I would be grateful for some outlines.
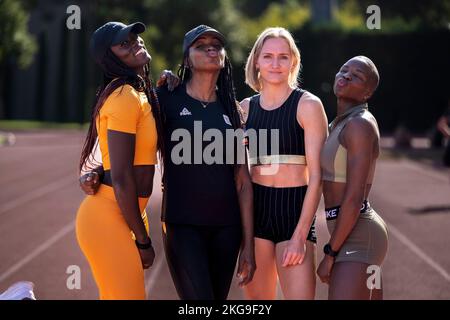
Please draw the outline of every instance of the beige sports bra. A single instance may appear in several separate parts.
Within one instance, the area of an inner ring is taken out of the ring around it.
[[[347,151],[344,146],[341,145],[339,141],[339,136],[344,127],[352,118],[359,117],[366,117],[372,120],[376,125],[376,121],[372,114],[368,110],[367,102],[364,104],[353,107],[337,118],[329,125],[329,135],[323,147],[321,154],[321,158],[322,180],[328,181],[346,183],[347,173]],[[375,166],[372,166],[371,171],[369,174],[367,183],[370,184],[373,180]],[[341,119],[342,120],[334,126],[335,122]]]

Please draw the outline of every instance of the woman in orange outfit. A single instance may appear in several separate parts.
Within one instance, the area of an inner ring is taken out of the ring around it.
[[[83,149],[80,162],[80,171],[92,164],[91,154],[96,144],[97,136],[101,152],[104,174],[98,194],[86,196],[78,211],[76,223],[76,233],[79,244],[89,263],[95,280],[99,289],[100,299],[145,299],[144,270],[152,266],[155,255],[148,233],[148,223],[144,210],[152,191],[154,167],[157,161],[156,153],[158,141],[158,105],[148,80],[149,64],[151,58],[138,34],[146,29],[142,23],[127,25],[117,22],[108,22],[94,32],[90,43],[91,54],[104,73],[104,85],[98,92],[89,130]],[[153,102],[150,106],[148,99]]]

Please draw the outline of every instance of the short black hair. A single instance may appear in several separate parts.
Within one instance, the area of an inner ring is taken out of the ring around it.
[[[360,55],[353,58],[357,58],[364,61],[369,67],[371,71],[370,77],[370,81],[372,85],[372,93],[376,90],[379,84],[380,78],[378,70],[373,61],[369,58],[365,56]]]

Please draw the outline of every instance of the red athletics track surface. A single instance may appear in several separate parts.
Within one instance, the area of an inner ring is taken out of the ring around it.
[[[76,242],[74,227],[76,210],[83,197],[77,181],[77,165],[84,135],[82,131],[40,131],[16,133],[17,143],[13,146],[0,148],[0,293],[17,280],[28,280],[35,283],[35,294],[38,299],[97,299],[97,291],[87,263]],[[383,269],[385,299],[450,299],[450,191],[449,172],[408,160],[381,159],[378,164],[376,177],[370,199],[372,205],[387,222],[390,232],[389,251]],[[178,299],[166,265],[161,240],[159,217],[159,206],[161,194],[156,186],[149,207],[152,237],[157,255],[154,266],[146,274],[146,284],[150,299]],[[318,214],[318,263],[322,257],[321,248],[328,237],[321,205]],[[81,272],[81,289],[71,289],[67,287],[67,267],[77,265]],[[243,299],[242,292],[234,280],[229,299]],[[327,298],[326,286],[318,281],[316,299]],[[155,186],[160,184],[155,179]]]

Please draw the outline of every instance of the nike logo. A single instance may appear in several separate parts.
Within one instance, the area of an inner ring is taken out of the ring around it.
[[[223,116],[225,123],[231,126],[232,126],[232,125],[228,116],[227,115],[223,115]]]
[[[358,252],[359,251],[346,251],[347,256],[348,255]]]

